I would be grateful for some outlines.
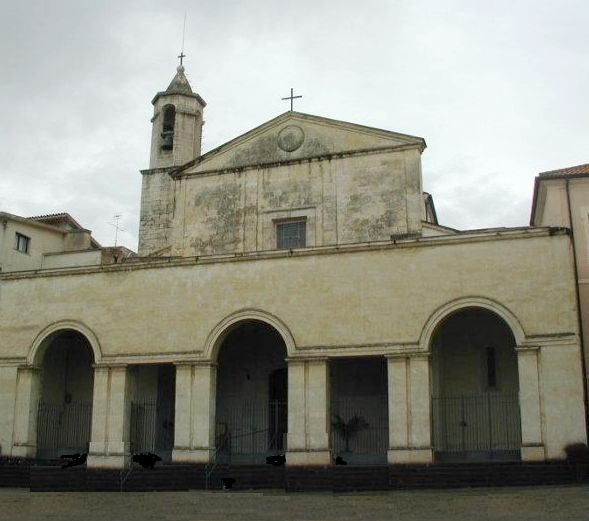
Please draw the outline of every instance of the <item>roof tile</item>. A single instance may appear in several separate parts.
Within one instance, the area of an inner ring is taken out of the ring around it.
[[[583,164],[562,169],[555,170],[543,172],[540,173],[539,176],[544,177],[563,176],[561,177],[580,175],[589,175],[589,164]]]

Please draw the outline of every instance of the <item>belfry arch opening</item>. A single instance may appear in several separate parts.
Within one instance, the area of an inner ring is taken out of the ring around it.
[[[39,353],[40,379],[40,391],[37,415],[37,459],[54,459],[64,454],[87,453],[90,441],[93,394],[94,371],[92,366],[94,362],[94,354],[89,342],[84,335],[74,330],[62,330],[52,335],[46,341],[43,351]]]
[[[173,148],[175,126],[175,122],[176,110],[174,105],[169,104],[163,107],[163,117],[161,137],[162,138],[161,145],[162,150],[172,150]]]
[[[287,355],[285,343],[278,331],[262,321],[248,320],[237,324],[228,332],[219,347],[217,362],[216,423],[215,440],[218,462],[250,464],[265,464],[266,457],[285,453],[287,422],[287,369],[285,359]]]
[[[476,307],[470,307],[455,312],[443,319],[434,332],[431,343],[432,365],[432,435],[434,451],[436,461],[464,461],[519,460],[521,444],[518,365],[513,332],[502,318],[487,309]]]

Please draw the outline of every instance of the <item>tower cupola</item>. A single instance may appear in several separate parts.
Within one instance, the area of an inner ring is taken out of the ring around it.
[[[197,157],[201,154],[202,127],[204,123],[203,112],[206,103],[198,94],[193,91],[184,72],[184,67],[180,64],[174,77],[166,90],[157,93],[152,101],[154,108],[154,115],[152,119],[152,133],[150,163],[150,169],[181,165]]]

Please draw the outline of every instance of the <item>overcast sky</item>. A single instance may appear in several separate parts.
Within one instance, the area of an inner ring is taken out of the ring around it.
[[[105,246],[114,242],[113,214],[122,214],[119,242],[136,251],[141,181],[140,169],[148,168],[153,95],[167,86],[174,74],[181,45],[184,14],[186,8],[185,67],[192,86],[206,101],[203,152],[210,149],[284,112],[289,106],[280,99],[292,88],[304,96],[294,107],[298,111],[424,137],[428,145],[422,157],[424,186],[434,197],[440,223],[460,229],[528,225],[534,176],[539,172],[589,162],[589,2],[584,1],[362,0],[315,1],[133,0],[0,0],[0,210],[26,216],[68,211]]]

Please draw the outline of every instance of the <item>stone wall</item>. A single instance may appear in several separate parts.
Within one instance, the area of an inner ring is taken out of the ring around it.
[[[283,253],[205,260],[183,259],[167,262],[108,266],[26,276],[7,274],[1,276],[0,311],[0,352],[5,364],[23,363],[44,329],[66,320],[92,332],[101,352],[99,363],[148,363],[215,359],[213,331],[220,322],[243,309],[251,309],[280,323],[294,341],[287,341],[288,357],[390,355],[424,349],[431,317],[441,308],[455,301],[482,302],[510,313],[516,341],[539,349],[523,370],[539,369],[544,441],[548,457],[559,456],[565,443],[584,439],[583,404],[574,284],[568,235],[541,229],[423,239],[406,243],[304,252],[293,255]]]

